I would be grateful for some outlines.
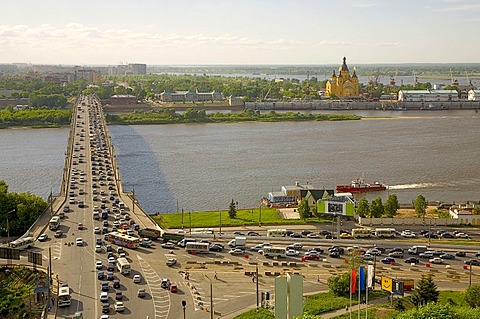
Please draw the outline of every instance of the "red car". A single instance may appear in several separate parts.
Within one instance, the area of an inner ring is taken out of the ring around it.
[[[309,255],[302,257],[306,260],[320,260],[320,256],[314,255]]]

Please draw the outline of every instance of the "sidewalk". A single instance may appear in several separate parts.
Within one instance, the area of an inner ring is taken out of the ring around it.
[[[347,311],[344,308],[324,313],[320,315],[322,319],[334,318],[335,317],[342,315],[351,311],[353,313],[357,314],[359,307],[358,305],[353,305],[352,308]],[[382,297],[369,302],[369,306],[375,305],[383,303],[388,302],[388,297]],[[361,312],[362,310],[364,311],[367,305],[365,304],[360,304],[360,308]]]

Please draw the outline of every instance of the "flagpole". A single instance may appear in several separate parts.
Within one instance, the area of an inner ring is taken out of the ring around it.
[[[361,298],[361,290],[360,281],[359,279],[358,295],[358,319],[360,319],[360,306],[361,302],[360,304]],[[360,273],[360,268],[359,271]]]
[[[367,284],[366,291],[366,317],[364,318],[368,319],[368,291],[369,289]]]

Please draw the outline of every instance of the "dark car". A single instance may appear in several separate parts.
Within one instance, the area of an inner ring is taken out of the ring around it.
[[[311,255],[307,255],[302,258],[305,258],[305,260],[319,260],[320,258],[320,256],[313,254],[309,254]]]
[[[322,236],[328,236],[330,235],[331,237],[332,233],[330,231],[326,230],[323,230],[318,233]]]
[[[403,253],[404,251],[404,249],[399,247],[397,247],[390,249],[386,250],[386,253],[401,252]]]
[[[109,283],[107,281],[103,281],[101,284],[101,290],[104,291],[108,292],[109,290]]]
[[[115,295],[115,299],[118,300],[122,300],[123,298],[123,292],[120,290],[116,290]]]
[[[259,236],[261,235],[257,232],[253,231],[250,231],[246,234],[249,236]]]
[[[236,231],[232,233],[234,234],[232,235],[241,236],[245,236],[245,234],[240,231]]]
[[[444,238],[454,238],[454,236],[452,234],[448,233],[445,233],[441,234],[441,237]]]
[[[120,288],[120,280],[118,279],[114,279],[113,284],[113,288],[117,289]]]
[[[114,280],[114,273],[111,271],[110,270],[107,274],[107,280]]]
[[[431,233],[427,233],[423,236],[426,238],[431,238],[438,239],[438,235],[432,232]]]
[[[395,262],[395,259],[391,257],[386,257],[382,259],[381,262],[385,264],[390,264]]]
[[[219,252],[223,251],[223,248],[221,246],[213,244],[214,245],[211,245],[209,249],[210,251]]]
[[[415,257],[410,257],[406,259],[405,258],[405,263],[409,263],[410,264],[412,263],[417,264],[419,263],[419,259]]]
[[[468,259],[470,260],[465,260],[464,263],[468,265],[470,265],[479,266],[480,265],[480,261],[476,259]]]
[[[301,233],[303,236],[307,236],[309,234],[313,232],[309,230],[302,230]]]
[[[97,273],[97,277],[99,280],[103,280],[105,277],[105,273],[102,271],[98,271]]]
[[[344,253],[344,248],[342,247],[333,246],[328,249],[329,252],[337,252],[341,255],[345,254]]]
[[[328,255],[329,257],[334,258],[340,258],[340,253],[337,251],[330,251],[330,253]]]
[[[455,259],[455,255],[453,254],[447,253],[445,253],[439,256],[439,257],[443,259],[447,259],[451,260]]]
[[[467,254],[463,251],[457,251],[455,255],[459,257],[465,257],[466,255]]]
[[[300,238],[303,236],[301,234],[294,232],[291,234],[290,233],[290,237],[293,238]]]
[[[323,249],[318,247],[313,247],[315,248],[310,249],[313,250],[321,254],[325,251]]]
[[[102,303],[102,313],[109,313],[110,311],[110,307],[109,303],[105,302],[107,303]]]

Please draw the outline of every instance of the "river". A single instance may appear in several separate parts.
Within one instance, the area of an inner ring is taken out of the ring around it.
[[[393,115],[395,119],[368,119],[359,121],[203,124],[109,126],[115,148],[125,191],[134,190],[141,205],[148,212],[174,212],[178,209],[188,211],[227,209],[231,200],[238,202],[240,208],[260,206],[260,199],[272,191],[279,191],[282,185],[294,185],[296,181],[321,188],[334,188],[364,174],[366,180],[384,182],[390,186],[389,191],[368,194],[367,199],[371,200],[378,196],[385,200],[389,193],[396,193],[401,203],[410,203],[420,193],[433,202],[439,200],[460,202],[480,199],[480,169],[478,163],[480,156],[480,115],[472,111],[391,112],[365,111],[362,115],[378,116]],[[0,130],[0,136],[4,150],[0,156],[0,179],[6,179],[11,191],[28,191],[44,196],[50,192],[50,187],[58,191],[62,173],[63,160],[68,134],[68,129],[26,130]]]

